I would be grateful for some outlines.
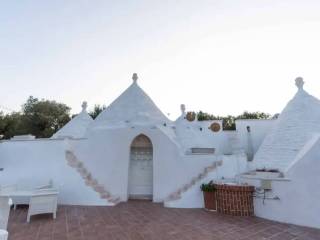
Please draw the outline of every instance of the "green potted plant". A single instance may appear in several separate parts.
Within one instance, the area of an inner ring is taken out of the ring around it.
[[[212,181],[211,181],[208,183],[201,184],[200,188],[203,193],[205,209],[212,211],[216,211],[217,207],[216,206],[216,195],[215,190],[216,190],[214,185]]]

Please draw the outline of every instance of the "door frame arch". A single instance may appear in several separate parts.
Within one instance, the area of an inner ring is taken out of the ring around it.
[[[129,152],[128,173],[127,194],[127,199],[146,199],[153,200],[154,182],[154,152],[153,143],[150,137],[143,133],[139,133],[132,138],[130,142],[129,148]],[[132,148],[140,148],[138,147],[145,148],[151,148],[151,165],[152,163],[151,170],[151,174],[152,174],[150,183],[151,187],[151,189],[150,194],[142,194],[139,196],[140,194],[130,194],[130,190],[132,177],[130,177],[132,173]],[[140,140],[138,139],[142,137],[145,138],[146,142],[145,143],[141,142],[139,147],[139,142],[135,143],[135,141]],[[143,144],[147,144],[144,147]]]

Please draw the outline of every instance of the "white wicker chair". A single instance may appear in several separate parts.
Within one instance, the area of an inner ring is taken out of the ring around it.
[[[13,192],[18,190],[18,186],[16,184],[12,184],[14,185],[1,186],[1,192],[5,192],[3,193],[9,192]],[[26,204],[26,200],[25,199],[17,198],[11,198],[12,200],[12,204],[15,211],[17,206],[17,205],[22,204]]]
[[[58,191],[54,189],[50,188],[52,189],[46,189],[36,190],[32,196],[31,195],[29,206],[27,217],[27,222],[30,222],[30,217],[34,215],[48,213],[52,213],[53,215],[53,219],[57,218],[56,217],[57,205]]]
[[[26,184],[21,180],[20,180],[18,184],[15,184],[3,186],[0,187],[1,192],[6,193],[13,193],[17,191],[27,191],[48,190],[53,189],[53,181],[50,179],[48,183],[35,187],[30,186],[32,185]],[[10,196],[12,200],[14,210],[16,210],[18,204],[19,205],[28,205],[30,201],[30,196]]]
[[[25,205],[29,204],[29,199],[28,197],[24,197],[10,196],[10,197],[12,200],[13,209],[16,210],[18,205]],[[1,192],[5,194],[9,192],[9,193],[13,193],[22,189],[24,189],[24,187],[20,187],[18,184],[14,184],[12,185],[2,186],[1,188]]]
[[[9,217],[10,209],[12,202],[10,198],[8,197],[0,196],[0,229],[6,230],[7,229],[8,219]]]

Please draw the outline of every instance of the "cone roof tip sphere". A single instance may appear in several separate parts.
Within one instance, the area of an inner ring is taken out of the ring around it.
[[[186,113],[186,108],[185,104],[181,104],[180,106],[181,114],[182,115],[184,116]]]
[[[81,106],[82,108],[82,112],[86,112],[87,110],[87,102],[85,101],[84,100]]]
[[[133,76],[132,77],[133,83],[137,83],[138,77],[137,73],[133,73]]]
[[[295,80],[295,84],[299,90],[302,89],[303,89],[304,81],[302,77],[297,77]]]

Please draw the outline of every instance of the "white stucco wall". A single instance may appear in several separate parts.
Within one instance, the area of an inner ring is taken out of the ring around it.
[[[267,193],[267,197],[279,196],[280,200],[272,200],[266,199],[264,205],[262,199],[255,199],[255,214],[260,217],[278,221],[311,227],[320,228],[320,220],[319,216],[320,212],[320,207],[319,203],[320,195],[319,187],[320,179],[320,163],[319,159],[320,153],[320,142],[319,137],[311,146],[305,145],[308,149],[285,174],[285,176],[290,181],[272,181],[272,192]],[[245,180],[245,181],[258,187],[260,186],[260,180]]]
[[[178,145],[174,142],[161,130],[149,127],[134,127],[136,128],[104,129],[91,133],[87,141],[78,142],[73,145],[73,150],[79,158],[94,175],[113,195],[118,196],[125,202],[127,198],[128,173],[129,163],[130,146],[133,139],[141,133],[149,137],[153,145],[153,201],[158,202],[163,201],[167,196],[200,172],[207,166],[215,160],[215,156],[211,155],[184,155],[180,150]]]
[[[222,165],[218,167],[207,175],[206,177],[199,181],[186,192],[182,193],[181,198],[177,200],[164,202],[166,207],[179,208],[204,208],[203,194],[201,191],[200,187],[202,183],[207,183],[211,181],[218,181],[222,179],[229,179],[232,181],[236,181],[237,175],[247,171],[247,160],[246,155],[239,153],[241,154],[229,155],[224,155],[216,156],[216,160],[222,160]],[[196,175],[192,176],[193,177],[188,176],[188,180],[189,180]]]
[[[130,153],[130,146],[133,139],[140,134],[148,135],[153,145],[153,201],[161,202],[172,193],[203,171],[208,165],[217,160],[217,155],[187,155],[181,150],[179,145],[169,137],[164,130],[152,127],[136,127],[122,128],[106,128],[91,132],[87,139],[72,139],[58,140],[48,139],[28,141],[6,141],[0,144],[1,167],[4,167],[4,171],[0,173],[0,180],[3,185],[22,183],[30,188],[45,184],[51,179],[60,190],[59,202],[65,204],[102,205],[107,204],[91,188],[85,185],[84,181],[76,170],[68,165],[65,156],[65,150],[72,150],[79,161],[83,162],[85,167],[100,184],[115,197],[120,197],[122,201],[126,201],[128,197],[128,176]],[[221,176],[233,175],[237,164],[236,160],[232,166],[227,167]]]
[[[203,172],[204,168],[210,165],[215,161],[223,160],[223,165],[214,173],[216,177],[211,176],[210,180],[220,178],[234,178],[236,174],[245,172],[246,160],[245,155],[237,155],[225,156],[220,154],[198,155],[185,154],[184,149],[175,141],[175,137],[167,133],[172,131],[171,127],[139,126],[134,127],[106,128],[90,131],[86,139],[74,139],[56,140],[50,139],[27,141],[8,141],[1,143],[0,154],[2,167],[6,169],[1,173],[0,180],[3,185],[21,183],[33,187],[47,183],[51,178],[60,190],[59,202],[65,204],[102,205],[107,204],[91,188],[85,185],[84,181],[76,170],[68,165],[65,156],[65,150],[71,150],[91,174],[93,178],[115,197],[119,197],[123,202],[128,200],[128,177],[131,143],[136,136],[143,134],[149,137],[153,146],[153,202],[163,202],[168,196]],[[175,206],[186,207],[201,207],[203,203],[201,199],[201,193],[197,186],[195,191],[186,192],[184,199],[189,204],[178,204]],[[223,138],[220,132],[213,136],[218,141],[212,141],[212,145],[217,145]]]
[[[222,130],[222,120],[200,121],[195,121],[197,120],[191,122],[183,118],[179,118],[175,123],[175,131],[177,139],[181,147],[183,152],[187,152],[190,148],[194,147],[211,148],[215,148],[215,154],[221,154],[223,149],[223,144],[225,140],[224,133]],[[221,127],[220,131],[214,132],[210,129],[209,129],[212,123],[218,123]]]
[[[240,140],[238,135],[236,131],[232,130],[225,130],[227,131],[223,131],[223,140],[221,146],[221,151],[223,154],[230,155],[235,153],[244,152],[244,150],[240,143]]]
[[[276,121],[277,120],[266,120],[260,119],[262,120],[250,119],[247,119],[243,120],[236,120],[236,132],[237,132],[241,147],[244,149],[248,149],[247,132],[247,126],[250,126],[253,148],[254,153],[256,153],[263,141],[265,137],[270,131],[271,129],[274,125]]]
[[[166,185],[163,181],[164,175],[159,173],[165,172],[167,177],[171,170],[172,170],[168,164],[174,162],[175,158],[178,154],[176,146],[168,139],[168,137],[156,129],[134,127],[136,128],[104,129],[91,133],[88,140],[84,142],[74,142],[73,149],[80,161],[84,162],[85,166],[100,183],[105,185],[106,189],[116,196],[120,197],[122,201],[127,201],[128,181],[128,175],[130,152],[130,146],[133,139],[140,134],[144,134],[149,137],[153,145],[153,169],[154,167],[153,178],[154,186],[153,188],[155,201],[159,201],[164,195],[163,185]]]
[[[130,146],[134,138],[140,134],[143,134],[150,138],[153,146],[153,201],[158,202],[162,202],[170,194],[189,181],[203,171],[203,169],[213,162],[217,160],[217,155],[186,155],[184,147],[178,144],[175,137],[167,133],[172,131],[171,126],[164,127],[164,126],[157,127],[151,126],[140,126],[130,127],[109,128],[105,127],[90,131],[87,135],[88,139],[84,141],[71,143],[71,147],[80,161],[84,163],[86,167],[98,181],[100,183],[105,185],[106,189],[112,193],[115,197],[120,197],[122,201],[126,201],[128,197],[128,175],[130,152]],[[230,170],[233,178],[235,172],[233,168],[238,166],[236,161],[223,172],[227,175]],[[220,142],[222,138],[221,133],[210,133]],[[216,141],[212,141],[212,146],[218,145]],[[200,134],[208,134],[204,132]]]
[[[4,167],[4,170],[0,172],[0,182],[2,186],[17,184],[19,188],[26,189],[31,189],[43,185],[48,184],[49,180],[52,179],[55,187],[59,189],[59,196],[58,200],[60,204],[89,205],[105,205],[106,201],[101,199],[90,187],[86,186],[83,180],[76,170],[68,165],[65,158],[65,140],[53,140],[45,139],[43,140],[15,141],[7,141],[0,143],[0,167]],[[80,142],[83,140],[78,140],[76,141]]]

